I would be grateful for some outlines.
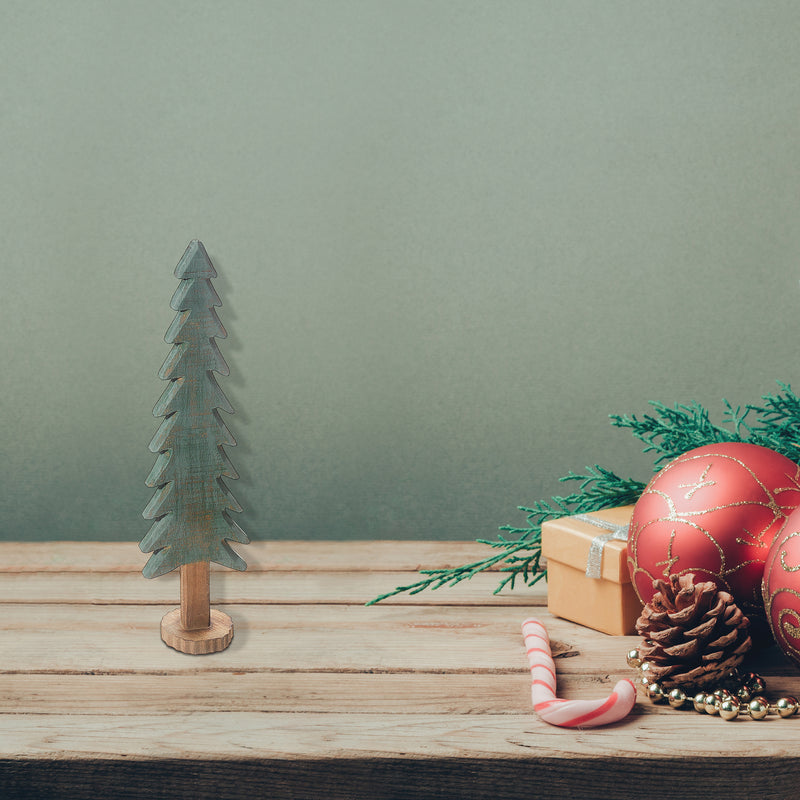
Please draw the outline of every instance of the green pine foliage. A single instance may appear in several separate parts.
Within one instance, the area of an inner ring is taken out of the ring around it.
[[[654,455],[654,471],[686,451],[708,444],[723,442],[748,442],[772,449],[800,463],[800,399],[787,384],[778,381],[778,394],[762,396],[762,405],[733,406],[725,399],[721,424],[712,423],[708,410],[696,402],[668,407],[658,402],[651,402],[654,412],[640,417],[633,415],[611,415],[610,420],[615,427],[627,429],[644,445],[643,451]],[[546,571],[541,562],[541,524],[551,519],[635,503],[645,487],[645,483],[631,478],[621,479],[611,470],[595,465],[582,474],[568,473],[561,482],[577,482],[577,488],[569,494],[535,502],[532,506],[518,508],[527,515],[525,527],[502,526],[497,540],[476,540],[493,550],[485,559],[453,568],[420,570],[421,580],[380,595],[366,604],[371,605],[402,593],[416,594],[425,590],[455,585],[493,567],[503,574],[494,593],[513,588],[517,579],[530,586],[545,577]]]
[[[611,415],[612,426],[630,429],[634,436],[645,444],[642,452],[656,454],[654,464],[657,469],[663,463],[671,461],[683,453],[706,444],[744,440],[735,427],[733,431],[711,422],[708,411],[700,405],[694,402],[684,405],[678,404],[671,408],[657,402],[650,402],[656,413],[645,415],[640,419],[633,415]]]
[[[579,481],[578,489],[569,494],[535,502],[530,508],[519,507],[526,515],[527,526],[520,528],[508,525],[500,527],[502,534],[494,541],[479,539],[479,543],[486,544],[495,551],[484,559],[454,568],[421,570],[422,579],[412,584],[397,588],[370,601],[367,606],[401,593],[417,594],[423,590],[455,585],[497,565],[504,575],[494,593],[498,593],[507,587],[512,589],[518,578],[528,585],[533,585],[547,574],[541,563],[541,526],[545,521],[567,515],[583,513],[633,503],[640,496],[645,484],[632,479],[623,479],[605,468],[595,465],[583,475],[573,473],[561,478],[562,482]]]
[[[743,414],[733,417],[737,427],[747,431],[747,441],[769,447],[796,462],[800,461],[800,399],[792,391],[790,385],[778,382],[782,391],[775,395],[766,395],[762,397],[764,404],[760,406],[747,405]],[[747,421],[748,415],[753,422]]]
[[[774,395],[763,395],[761,405],[732,406],[727,400],[723,400],[724,408],[721,425],[712,423],[708,411],[697,402],[670,408],[658,402],[650,403],[656,413],[641,416],[613,415],[609,418],[614,426],[629,429],[635,437],[645,444],[644,452],[654,452],[656,469],[691,449],[711,443],[738,441],[769,447],[794,461],[800,461],[800,400],[788,384],[778,382],[781,391]]]

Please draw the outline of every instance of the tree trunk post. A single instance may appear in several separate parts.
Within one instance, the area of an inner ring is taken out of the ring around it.
[[[183,629],[189,631],[203,630],[211,627],[210,592],[210,575],[209,562],[196,562],[182,565],[180,571],[181,625]]]
[[[210,562],[193,562],[180,566],[180,588],[181,606],[167,613],[161,621],[161,637],[167,645],[183,653],[199,655],[222,651],[228,647],[233,637],[233,624],[231,618],[223,612],[210,608]]]

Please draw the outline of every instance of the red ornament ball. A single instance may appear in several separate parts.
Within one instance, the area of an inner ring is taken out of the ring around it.
[[[763,582],[763,597],[766,616],[775,639],[785,654],[800,665],[800,507],[789,515],[782,530],[773,542],[766,559]]]
[[[712,580],[722,589],[729,591],[745,613],[759,613],[763,607],[761,584],[768,551],[790,512],[800,505],[800,467],[789,459],[767,448],[747,443],[729,442],[704,446],[684,453],[654,476],[635,505],[630,528],[628,546],[628,565],[634,587],[642,602],[647,603],[654,595],[653,580],[694,572],[696,581]]]

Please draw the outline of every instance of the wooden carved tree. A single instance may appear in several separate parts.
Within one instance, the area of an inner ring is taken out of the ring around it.
[[[164,338],[172,347],[158,375],[169,383],[153,409],[154,416],[164,418],[148,448],[159,455],[145,483],[156,490],[142,516],[155,521],[140,543],[141,551],[152,554],[143,571],[146,578],[156,577],[181,567],[181,607],[165,615],[161,628],[163,641],[184,652],[203,653],[225,649],[232,639],[233,629],[229,616],[210,608],[209,561],[239,570],[247,569],[244,561],[227,542],[249,543],[248,537],[230,515],[242,510],[223,480],[239,478],[222,447],[236,444],[219,411],[234,412],[213,374],[229,375],[228,367],[214,339],[228,336],[214,308],[223,305],[210,280],[218,276],[201,241],[191,241],[174,272],[180,282],[169,304],[177,313]]]

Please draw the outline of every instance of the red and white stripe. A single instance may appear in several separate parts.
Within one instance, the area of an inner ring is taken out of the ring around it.
[[[564,727],[586,728],[608,724],[621,720],[630,712],[636,702],[636,688],[630,680],[620,680],[608,698],[597,700],[564,700],[556,697],[556,674],[547,631],[539,620],[531,618],[522,623],[522,631],[532,676],[532,700],[534,709],[541,719],[551,724]]]

